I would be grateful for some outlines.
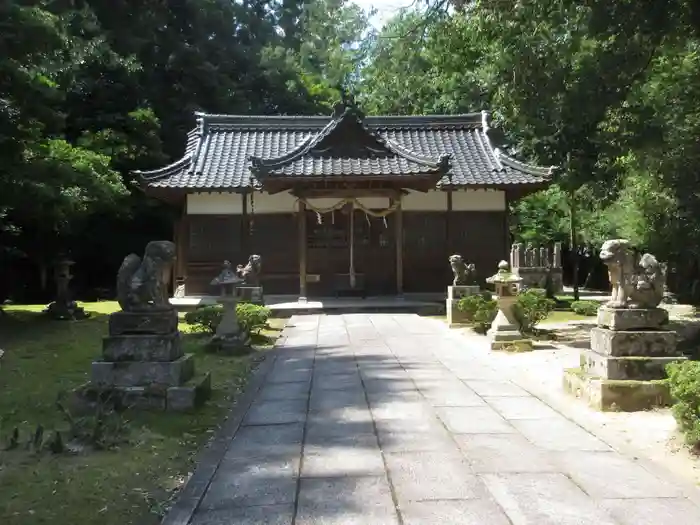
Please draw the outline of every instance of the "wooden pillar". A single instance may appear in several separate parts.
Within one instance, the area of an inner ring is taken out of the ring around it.
[[[248,193],[245,192],[241,194],[242,204],[242,209],[240,230],[240,240],[241,238],[240,248],[243,253],[238,256],[242,260],[246,260],[251,254],[251,242],[252,240],[250,234],[250,220],[248,214]]]
[[[307,298],[307,238],[306,205],[301,199],[298,202],[299,207],[298,212],[298,241],[299,263],[299,297],[304,299]]]
[[[394,199],[397,203],[397,208],[394,213],[395,215],[395,227],[396,271],[396,287],[398,295],[403,295],[404,290],[403,265],[403,212],[402,210],[401,193]]]
[[[176,260],[173,266],[172,287],[173,295],[179,279],[187,279],[187,265],[189,242],[189,219],[186,208],[186,204],[184,204],[180,213],[180,217],[175,220],[173,240],[176,246]]]
[[[445,255],[448,257],[453,254],[455,250],[453,246],[452,231],[451,224],[452,220],[453,202],[453,194],[452,190],[447,190],[447,203],[445,225],[445,232],[446,246],[448,253]]]

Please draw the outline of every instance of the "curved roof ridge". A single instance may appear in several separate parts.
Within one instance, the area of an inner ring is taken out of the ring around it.
[[[133,170],[133,173],[145,180],[154,180],[164,176],[169,175],[172,171],[181,169],[191,162],[193,155],[189,153],[181,158],[163,167],[152,170]]]
[[[531,175],[540,176],[546,178],[551,178],[555,170],[557,169],[556,166],[551,166],[547,167],[525,163],[505,154],[499,150],[495,150],[498,160],[502,163],[510,167]]]
[[[250,163],[252,169],[259,170],[262,168],[275,168],[293,161],[305,155],[317,144],[331,132],[337,126],[340,119],[336,118],[331,120],[319,133],[314,136],[309,136],[297,147],[277,157],[266,159],[259,156],[250,155],[249,159]]]

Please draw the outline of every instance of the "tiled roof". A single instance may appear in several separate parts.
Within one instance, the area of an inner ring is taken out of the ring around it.
[[[439,187],[526,187],[546,185],[551,179],[552,168],[543,168],[522,163],[505,155],[492,147],[488,134],[487,112],[452,116],[363,116],[347,110],[338,117],[198,115],[197,128],[189,134],[184,158],[157,170],[137,173],[147,187],[205,191],[238,190],[248,187],[261,187],[266,177],[283,178],[377,177],[434,176]]]
[[[361,114],[349,107],[342,116],[332,119],[317,135],[311,135],[297,147],[279,156],[270,158],[251,157],[251,171],[256,178],[281,176],[292,177],[378,176],[408,176],[422,174],[444,175],[449,171],[449,154],[442,154],[434,156],[415,153],[392,141],[370,131],[364,124]]]

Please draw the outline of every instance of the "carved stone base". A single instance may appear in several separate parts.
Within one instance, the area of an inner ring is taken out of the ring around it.
[[[96,385],[109,386],[152,386],[156,385],[167,386],[178,386],[192,378],[194,374],[194,359],[192,354],[187,354],[174,361],[157,362],[153,361],[123,361],[119,362],[97,361],[92,363],[92,383]]]
[[[639,309],[625,308],[611,308],[603,305],[598,311],[597,316],[597,326],[609,328],[615,331],[628,330],[659,329],[668,323],[669,317],[668,311],[662,308]]]
[[[75,390],[71,402],[71,409],[79,414],[93,411],[100,402],[126,409],[166,411],[186,411],[195,409],[202,405],[211,396],[211,377],[208,373],[201,376],[195,377],[183,385],[166,387],[144,386],[118,386],[108,387],[88,383]]]
[[[469,323],[466,314],[458,309],[458,302],[460,301],[447,299],[446,302],[446,314],[448,326],[451,327],[463,326]]]
[[[132,361],[153,361],[160,362],[177,360],[183,356],[181,336],[178,331],[167,335],[151,334],[129,334],[104,337],[103,342],[103,359],[109,362]]]
[[[238,301],[243,302],[247,302],[260,305],[264,305],[264,301],[263,286],[241,286],[237,288]]]
[[[589,406],[602,411],[622,411],[631,412],[651,409],[657,407],[663,407],[672,405],[672,399],[668,387],[664,381],[655,380],[647,381],[603,379],[589,375],[579,368],[565,370],[563,380],[564,390],[586,401]]]
[[[623,380],[660,380],[666,378],[665,365],[687,358],[683,357],[661,357],[635,356],[613,357],[602,355],[590,350],[584,350],[581,355],[581,367],[584,372],[592,376],[604,379]]]
[[[171,334],[177,330],[178,324],[178,317],[176,309],[172,308],[147,312],[129,312],[121,311],[113,313],[109,317],[109,334],[115,336],[125,334]]]
[[[491,340],[490,344],[491,350],[524,351],[530,351],[534,348],[532,341],[524,337],[516,326],[510,327],[499,326],[496,330],[493,326],[487,331],[487,335]]]
[[[480,292],[480,287],[477,285],[459,285],[455,286],[447,286],[447,297],[448,301],[452,300],[456,301],[464,297],[472,295],[478,295]]]
[[[250,338],[247,333],[240,333],[236,335],[231,334],[223,336],[214,336],[208,344],[207,347],[210,351],[220,352],[226,355],[244,355],[251,352],[253,350]]]
[[[75,398],[77,405],[86,409],[93,408],[99,402],[106,402],[126,408],[156,410],[187,410],[195,408],[208,399],[211,389],[211,380],[209,374],[195,378],[195,367],[193,355],[183,353],[181,335],[177,328],[178,322],[177,312],[173,307],[135,312],[122,311],[111,314],[109,320],[109,336],[103,339],[102,360],[92,362],[91,381],[76,391]]]
[[[83,308],[76,305],[76,303],[64,303],[55,301],[49,304],[45,311],[50,317],[56,320],[78,320],[88,318],[89,314],[85,312]]]
[[[599,354],[616,357],[636,356],[641,357],[667,357],[681,355],[677,348],[677,333],[669,330],[659,330],[655,331],[641,330],[617,331],[600,327],[593,327],[590,332],[590,347]]]
[[[533,344],[532,340],[526,339],[513,339],[509,340],[493,340],[490,344],[492,351],[521,352],[528,352],[533,350]]]

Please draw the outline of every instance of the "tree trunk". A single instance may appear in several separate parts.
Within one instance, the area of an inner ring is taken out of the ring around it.
[[[576,208],[575,193],[573,190],[569,192],[569,208],[570,206],[569,223],[570,245],[571,249],[570,252],[572,257],[573,289],[573,294],[575,302],[579,300],[579,259],[577,237]]]
[[[48,265],[43,262],[39,264],[39,270],[40,288],[42,292],[46,292],[48,285]]]

